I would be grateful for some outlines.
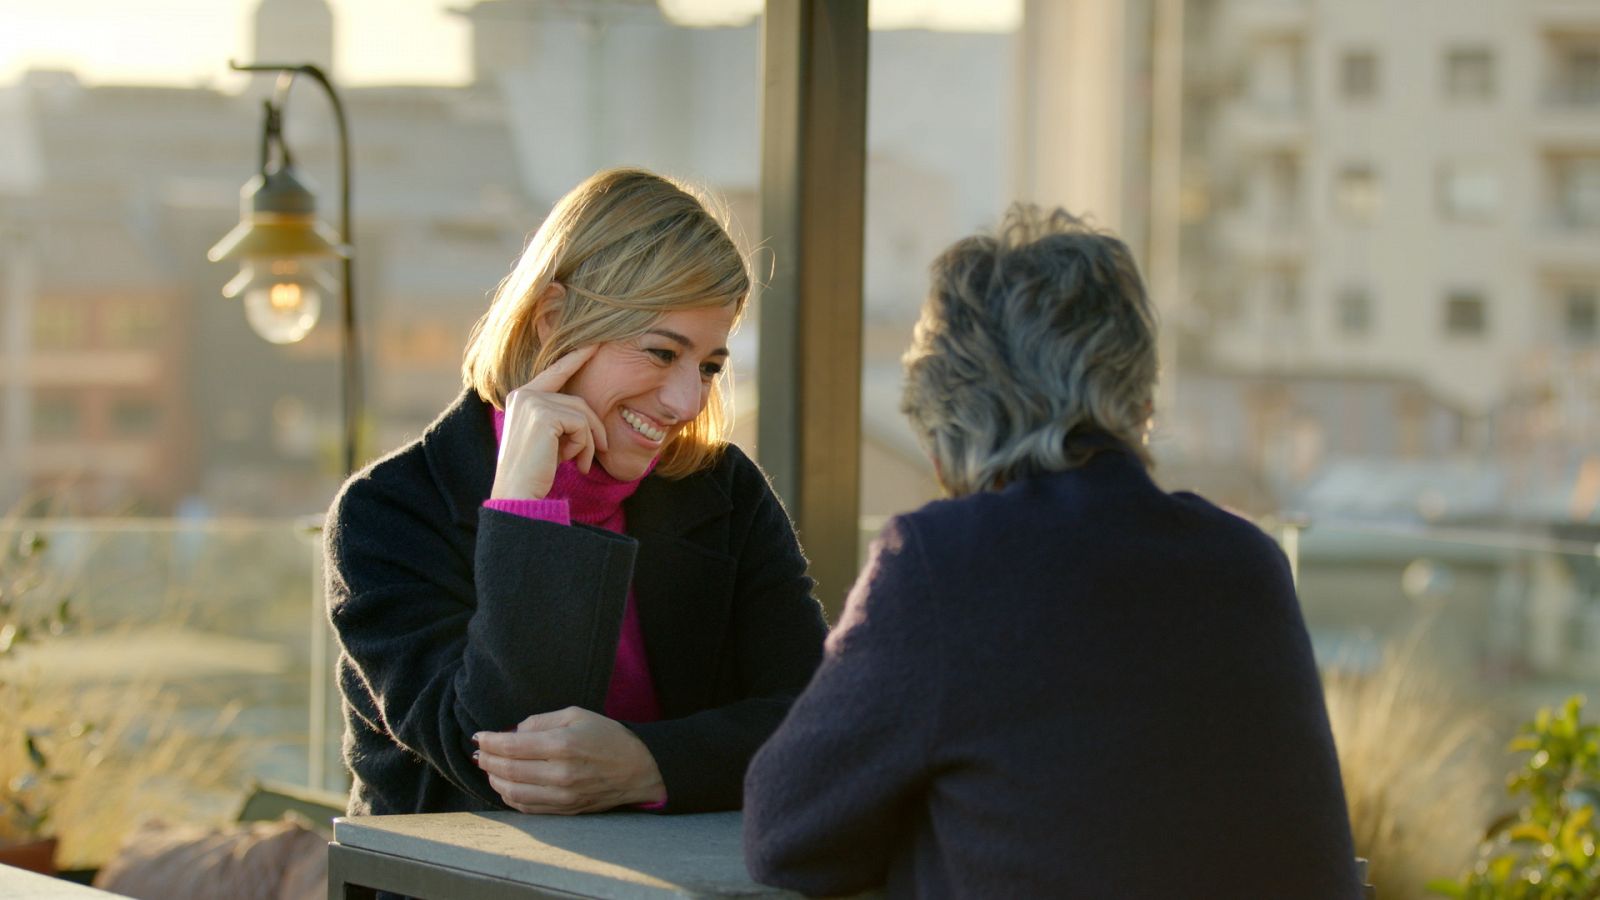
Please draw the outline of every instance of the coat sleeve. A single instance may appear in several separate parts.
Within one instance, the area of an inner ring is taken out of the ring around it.
[[[676,813],[737,809],[742,805],[744,773],[757,749],[769,738],[814,673],[821,658],[827,628],[806,569],[807,565],[787,513],[756,465],[744,461],[734,503],[749,503],[753,509],[738,551],[729,628],[741,697],[731,702],[684,716],[650,723],[627,723],[653,755],[668,791],[663,812]]]
[[[388,489],[370,475],[352,482],[331,511],[326,542],[331,620],[363,696],[348,699],[407,752],[423,760],[457,788],[496,808],[504,805],[472,758],[471,736],[479,730],[508,730],[528,715],[574,705],[600,709],[608,682],[636,547],[633,540],[596,529],[564,526],[488,509],[481,510],[477,538],[470,555],[439,532],[451,526],[442,510],[425,509],[416,497]]]
[[[774,735],[754,758],[746,777],[744,839],[747,866],[758,881],[810,894],[838,895],[867,889],[884,883],[891,854],[926,789],[938,723],[942,671],[928,579],[909,522],[896,517],[874,544],[869,562],[851,592],[839,624],[827,640],[825,656],[816,676]]]

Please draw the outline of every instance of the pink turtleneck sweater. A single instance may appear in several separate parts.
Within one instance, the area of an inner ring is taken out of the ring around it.
[[[622,504],[637,488],[640,481],[623,482],[611,477],[597,462],[586,475],[571,461],[559,463],[549,495],[545,499],[485,500],[484,507],[568,526],[574,521],[621,533],[626,530]],[[659,703],[650,673],[634,593],[629,588],[614,665],[603,709],[604,715],[620,721],[651,722],[661,719]],[[493,410],[493,422],[497,443],[503,431],[504,412]]]

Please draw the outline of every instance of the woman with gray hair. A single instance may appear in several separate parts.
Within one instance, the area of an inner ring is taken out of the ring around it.
[[[1144,441],[1158,370],[1153,310],[1126,245],[1066,215],[1017,207],[997,235],[963,238],[940,256],[906,364],[904,407],[950,497],[888,522],[828,641],[823,665],[746,774],[745,847],[751,873],[761,881],[811,894],[838,895],[884,884],[891,896],[1346,898],[1361,897],[1338,765],[1316,668],[1284,554],[1258,528],[1190,493],[1165,493],[1151,479]]]

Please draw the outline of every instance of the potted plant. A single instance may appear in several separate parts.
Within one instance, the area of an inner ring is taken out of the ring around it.
[[[77,722],[61,732],[29,725],[27,713],[32,695],[17,663],[25,648],[36,641],[65,632],[73,623],[72,607],[68,598],[49,598],[43,563],[48,541],[36,532],[25,531],[0,547],[0,689],[1,707],[11,711],[0,723],[0,835],[0,863],[54,875],[56,842],[51,830],[52,799],[70,776],[51,764],[52,751],[65,742],[82,738],[93,729]],[[13,535],[14,529],[2,528],[0,535]]]

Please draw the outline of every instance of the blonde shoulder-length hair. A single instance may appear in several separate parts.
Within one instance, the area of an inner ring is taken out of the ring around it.
[[[473,328],[463,357],[463,380],[485,401],[503,410],[506,396],[569,351],[590,344],[629,339],[647,331],[665,312],[734,306],[736,323],[752,286],[745,258],[731,239],[721,217],[691,188],[645,170],[620,168],[598,172],[564,196],[541,225],[508,276],[499,285],[488,309]],[[712,465],[723,448],[730,417],[723,392],[714,381],[706,408],[664,448],[655,472],[667,478],[682,477]],[[542,342],[536,324],[542,301],[554,283],[566,289],[554,326]]]

